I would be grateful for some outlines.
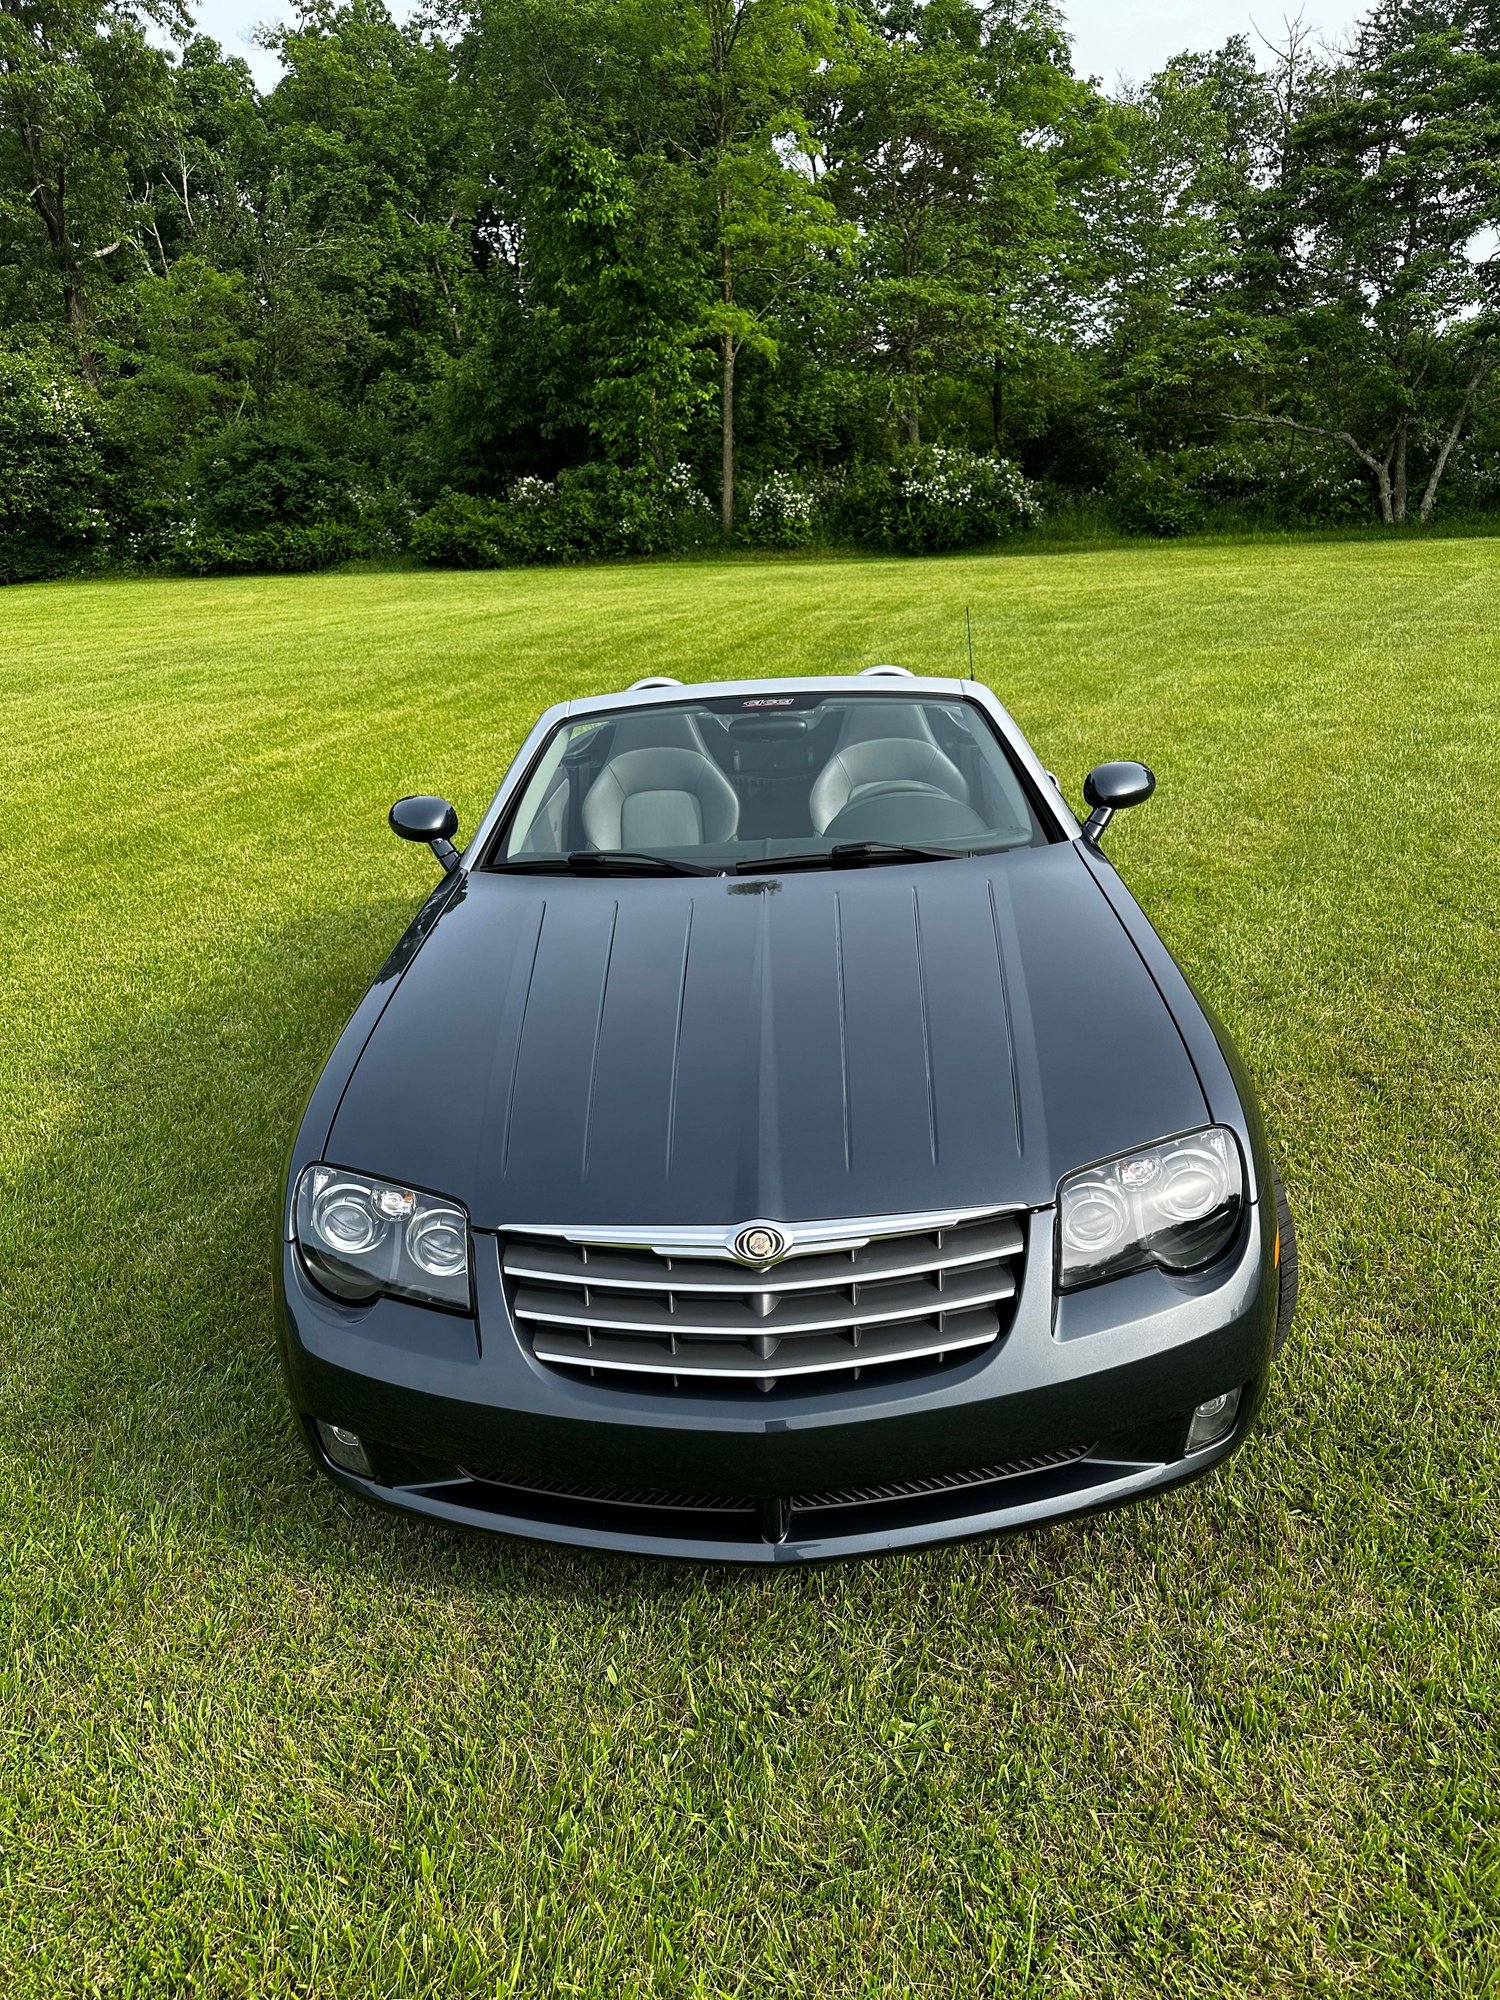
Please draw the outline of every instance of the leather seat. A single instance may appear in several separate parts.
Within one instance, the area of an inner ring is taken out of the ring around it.
[[[626,712],[615,722],[609,745],[611,759],[635,749],[675,747],[710,755],[697,717],[687,710]],[[572,795],[567,768],[560,766],[524,837],[513,850],[521,854],[563,854],[568,842],[569,801]]]
[[[711,758],[697,749],[658,745],[613,754],[583,800],[581,811],[584,834],[595,847],[605,850],[683,848],[719,843],[733,838],[738,828],[740,806],[736,792]]]
[[[615,722],[609,744],[610,759],[636,749],[679,748],[695,751],[706,757],[711,756],[698,716],[688,709],[665,707],[624,712]]]
[[[960,769],[938,747],[921,704],[880,700],[853,701],[832,755],[813,784],[809,802],[813,826],[820,835],[849,807],[874,794],[899,792],[937,794],[967,807],[970,789]]]

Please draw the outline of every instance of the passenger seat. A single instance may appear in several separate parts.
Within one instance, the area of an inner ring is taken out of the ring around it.
[[[850,703],[833,753],[811,787],[810,808],[814,830],[821,835],[843,810],[874,791],[907,789],[940,793],[963,805],[968,805],[971,791],[962,773],[937,745],[921,704],[864,698]]]

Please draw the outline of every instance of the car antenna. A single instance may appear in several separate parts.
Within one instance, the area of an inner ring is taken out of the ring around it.
[[[965,611],[965,618],[969,673],[970,680],[974,679],[974,655],[970,606],[966,604]]]

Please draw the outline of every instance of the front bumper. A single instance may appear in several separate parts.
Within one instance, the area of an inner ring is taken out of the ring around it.
[[[279,1281],[284,1359],[293,1402],[322,1468],[351,1491],[430,1518],[576,1546],[719,1560],[794,1562],[964,1539],[1119,1503],[1194,1477],[1225,1458],[1245,1436],[1267,1382],[1275,1320],[1274,1222],[1263,1194],[1230,1254],[1211,1273],[1188,1280],[1141,1272],[1059,1300],[1053,1293],[1052,1209],[1030,1215],[1022,1286],[1010,1330],[980,1355],[910,1379],[780,1389],[772,1397],[639,1391],[576,1378],[537,1361],[509,1319],[495,1236],[475,1235],[475,1320],[386,1299],[351,1308],[323,1295],[304,1274],[294,1246],[285,1243]],[[1187,1454],[1187,1428],[1196,1405],[1235,1388],[1242,1394],[1233,1430],[1210,1448]],[[330,1464],[317,1445],[314,1419],[343,1426],[365,1441],[375,1476],[365,1479]]]

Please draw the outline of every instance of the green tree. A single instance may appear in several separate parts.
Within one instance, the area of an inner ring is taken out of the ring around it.
[[[97,381],[98,363],[90,329],[90,305],[95,290],[112,282],[106,266],[123,253],[139,256],[142,209],[139,171],[159,144],[173,117],[169,59],[146,39],[147,26],[181,34],[186,27],[176,0],[0,0],[0,255],[0,265],[10,314],[65,326],[86,381]]]
[[[706,398],[697,355],[707,342],[716,353],[722,521],[733,526],[736,368],[745,349],[774,359],[781,321],[818,261],[836,252],[845,233],[815,182],[807,150],[807,102],[835,30],[830,0],[481,0],[468,50],[475,90],[495,136],[488,160],[490,229],[514,263],[518,285],[549,322],[564,383],[570,371],[597,435],[616,459],[666,462],[685,439]]]
[[[1022,301],[1049,253],[1058,250],[1067,228],[1059,181],[1061,161],[1087,124],[1091,93],[1072,76],[1061,31],[1049,5],[1022,0],[979,6],[957,0],[888,0],[855,22],[840,59],[826,77],[823,143],[828,169],[825,185],[847,221],[860,232],[861,249],[851,304],[857,342],[888,383],[908,443],[921,442],[923,405],[943,376],[999,365],[1022,325]]]
[[[291,25],[265,38],[287,67],[262,107],[259,152],[251,166],[254,228],[248,276],[264,306],[259,391],[262,402],[301,391],[362,415],[374,431],[393,407],[401,424],[412,425],[466,336],[467,278],[471,267],[470,148],[454,78],[454,57],[445,42],[414,24],[397,24],[380,0],[314,0]]]
[[[1290,131],[1284,183],[1268,206],[1285,251],[1279,308],[1252,360],[1262,405],[1238,420],[1282,427],[1334,441],[1355,456],[1371,477],[1382,520],[1398,524],[1408,517],[1415,445],[1428,453],[1418,513],[1429,520],[1451,455],[1497,371],[1500,271],[1493,234],[1500,217],[1500,57],[1489,5],[1450,0],[1381,0]]]
[[[818,67],[832,49],[834,20],[826,0],[695,0],[683,11],[679,80],[702,105],[697,162],[705,178],[710,220],[707,244],[711,298],[701,318],[719,357],[721,524],[726,536],[733,531],[735,510],[735,386],[738,358],[746,346],[774,360],[779,317],[819,256],[836,253],[845,241],[835,210],[814,182],[809,154],[808,105]]]
[[[1105,395],[1139,448],[1169,449],[1217,422],[1224,370],[1243,349],[1265,300],[1257,298],[1256,249],[1248,233],[1274,165],[1278,139],[1275,91],[1242,37],[1210,56],[1180,55],[1143,84],[1125,89],[1108,114],[1121,149],[1123,171],[1100,177],[1091,191],[1087,260],[1077,289],[1092,324]]]
[[[676,17],[645,0],[476,0],[460,53],[468,124],[476,136],[473,217],[483,325],[481,349],[458,364],[468,411],[478,412],[496,456],[550,470],[590,441],[616,463],[665,465],[679,455],[705,402],[705,386],[699,370],[696,284],[701,216],[691,147],[683,144],[682,106],[665,84],[662,42]]]

